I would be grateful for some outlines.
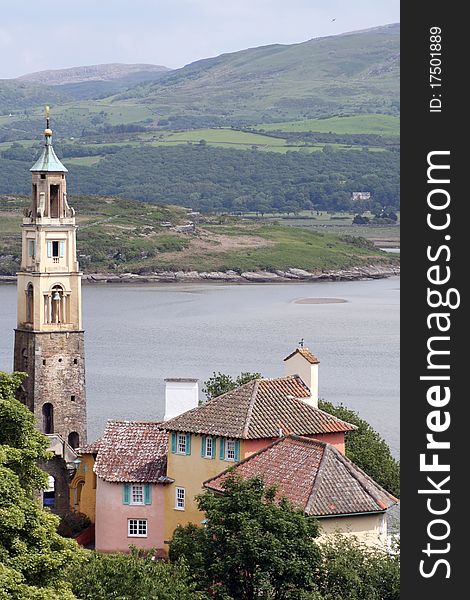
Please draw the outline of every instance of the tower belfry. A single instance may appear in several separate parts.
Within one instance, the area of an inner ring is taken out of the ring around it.
[[[40,156],[30,170],[32,174],[32,193],[30,207],[24,211],[22,226],[22,253],[20,270],[17,274],[18,318],[15,334],[14,369],[29,374],[23,384],[21,399],[35,415],[37,428],[44,433],[58,435],[73,448],[86,443],[86,414],[84,340],[81,316],[81,274],[76,257],[76,235],[75,212],[67,202],[66,177],[67,170],[53,150],[48,107],[46,107],[46,123],[44,147]]]

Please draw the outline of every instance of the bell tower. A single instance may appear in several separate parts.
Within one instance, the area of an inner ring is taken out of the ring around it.
[[[30,207],[24,211],[22,227],[22,254],[20,270],[17,274],[18,319],[15,331],[14,370],[26,372],[28,376],[24,382],[20,398],[35,415],[37,428],[43,433],[58,435],[73,448],[86,444],[86,413],[84,343],[81,316],[81,274],[76,257],[76,235],[75,212],[67,202],[66,177],[67,170],[53,150],[48,107],[46,107],[46,123],[44,147],[39,158],[30,170],[32,174],[32,191]]]

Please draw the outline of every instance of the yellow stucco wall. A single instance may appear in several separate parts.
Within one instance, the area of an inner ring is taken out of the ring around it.
[[[385,546],[387,542],[387,537],[386,514],[382,514],[350,516],[323,518],[319,520],[320,528],[320,541],[327,538],[333,534],[339,533],[356,537],[360,542],[370,546]]]
[[[81,462],[73,479],[70,485],[70,507],[72,511],[80,512],[86,514],[94,524],[95,520],[96,502],[96,476],[93,470],[95,460],[93,455],[89,454],[80,455]],[[78,499],[78,488],[82,482],[84,482],[81,488],[80,499]]]
[[[216,438],[216,447],[215,458],[209,459],[201,457],[201,451],[202,435],[191,435],[191,455],[174,454],[171,450],[171,442],[169,447],[167,475],[176,481],[172,484],[165,486],[165,541],[170,540],[177,525],[184,525],[191,522],[200,525],[204,517],[203,513],[199,512],[194,497],[203,491],[202,482],[214,476],[236,463],[219,459],[220,438]],[[176,500],[176,487],[183,487],[185,491],[185,510],[179,510],[175,508]],[[244,456],[243,440],[240,440],[240,457]]]

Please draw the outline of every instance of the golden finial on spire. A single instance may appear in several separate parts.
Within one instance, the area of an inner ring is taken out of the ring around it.
[[[46,124],[46,128],[43,134],[47,137],[51,137],[52,135],[52,131],[50,128],[50,108],[47,104],[45,107]]]

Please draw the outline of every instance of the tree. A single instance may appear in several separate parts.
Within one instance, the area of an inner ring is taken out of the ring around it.
[[[315,539],[318,533],[318,525],[316,519],[304,515],[303,511],[295,508],[285,499],[276,499],[276,488],[267,488],[259,478],[244,480],[232,473],[224,482],[224,494],[215,495],[207,491],[197,497],[198,508],[206,514],[205,527],[197,527],[193,524],[177,528],[170,544],[170,560],[185,559],[198,584],[216,598],[243,600],[264,599],[283,600],[299,598],[301,591],[316,591],[315,572],[320,562],[320,551]]]
[[[153,552],[139,551],[133,547],[130,554],[119,553],[111,554],[101,554],[94,552],[89,552],[87,558],[76,568],[70,571],[70,577],[73,591],[80,600],[107,600],[113,598],[124,600],[144,599],[149,600],[195,600],[202,597],[194,591],[194,584],[190,583],[187,567],[182,563],[170,564],[155,560]]]
[[[213,372],[213,376],[204,382],[205,387],[203,390],[209,400],[238,387],[255,379],[262,378],[260,373],[243,372],[234,379],[231,375],[224,374],[220,372]]]
[[[7,598],[22,600],[29,598],[52,600],[59,597],[65,600],[74,598],[65,577],[65,570],[81,558],[81,551],[74,541],[64,539],[57,533],[58,517],[43,509],[33,494],[46,486],[46,474],[38,468],[37,462],[47,458],[48,439],[35,429],[33,414],[13,396],[26,375],[18,373],[11,374],[0,373],[0,599]]]
[[[341,405],[337,406],[320,399],[318,407],[326,412],[357,426],[357,430],[347,432],[345,442],[346,456],[389,492],[399,497],[400,493],[400,463],[392,456],[390,449],[378,432],[373,429],[369,423],[363,419],[355,412]]]
[[[356,538],[338,535],[321,543],[322,560],[321,567],[317,573],[317,584],[323,600],[398,600],[400,596],[400,574],[399,553],[390,554],[382,550],[364,546]]]

